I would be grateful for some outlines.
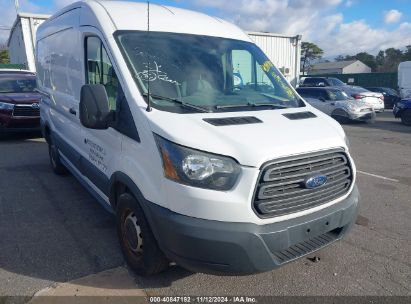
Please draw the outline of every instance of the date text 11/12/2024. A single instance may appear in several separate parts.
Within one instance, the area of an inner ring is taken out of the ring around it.
[[[193,297],[189,296],[180,296],[182,297],[174,296],[168,296],[170,297],[164,296],[166,297],[150,297],[149,300],[150,303],[257,303],[256,297],[240,296],[233,296],[229,297],[225,296],[197,296]]]

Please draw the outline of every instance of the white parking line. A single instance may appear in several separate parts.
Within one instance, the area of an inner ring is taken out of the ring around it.
[[[395,179],[389,178],[382,176],[370,173],[365,172],[358,170],[357,171],[357,172],[365,175],[371,176],[377,178],[394,182],[399,182],[399,180]]]

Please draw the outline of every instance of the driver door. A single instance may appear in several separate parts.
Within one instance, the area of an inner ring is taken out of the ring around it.
[[[112,127],[105,130],[98,130],[82,127],[81,171],[83,175],[89,179],[98,189],[107,195],[108,186],[109,180],[115,168],[115,164],[122,152],[122,134]],[[84,66],[86,71],[84,84],[101,84],[105,87],[108,98],[109,106],[110,110],[118,111],[118,97],[120,90],[120,85],[111,59],[103,42],[96,33],[85,32],[83,35],[85,58]]]

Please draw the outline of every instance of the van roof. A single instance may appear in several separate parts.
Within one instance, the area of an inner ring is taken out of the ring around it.
[[[155,4],[150,3],[150,31],[157,32],[167,32],[191,34],[228,38],[247,41],[252,41],[245,32],[233,24],[216,17],[211,16],[198,12],[185,9]],[[128,30],[147,31],[147,3],[125,1],[107,0],[103,1],[97,0],[83,0],[70,5],[53,15],[50,20],[58,17],[76,8],[89,9],[97,18],[101,26],[110,23],[115,30]]]

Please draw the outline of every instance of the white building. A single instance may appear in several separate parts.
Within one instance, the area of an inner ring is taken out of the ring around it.
[[[349,61],[342,61],[332,62],[320,63],[312,65],[310,71],[307,73],[310,75],[335,74],[346,74],[367,73],[371,73],[371,68],[362,62],[358,60],[351,60]]]
[[[11,29],[9,38],[7,43],[10,53],[10,63],[15,64],[21,64],[25,65],[26,69],[35,72],[35,62],[34,55],[36,36],[36,32],[39,25],[49,18],[49,15],[23,13],[19,13]]]
[[[258,32],[246,32],[250,37],[264,52],[272,62],[282,73],[289,82],[295,87],[299,82],[300,69],[301,51],[301,43],[302,35],[296,35],[292,36],[272,33]]]

